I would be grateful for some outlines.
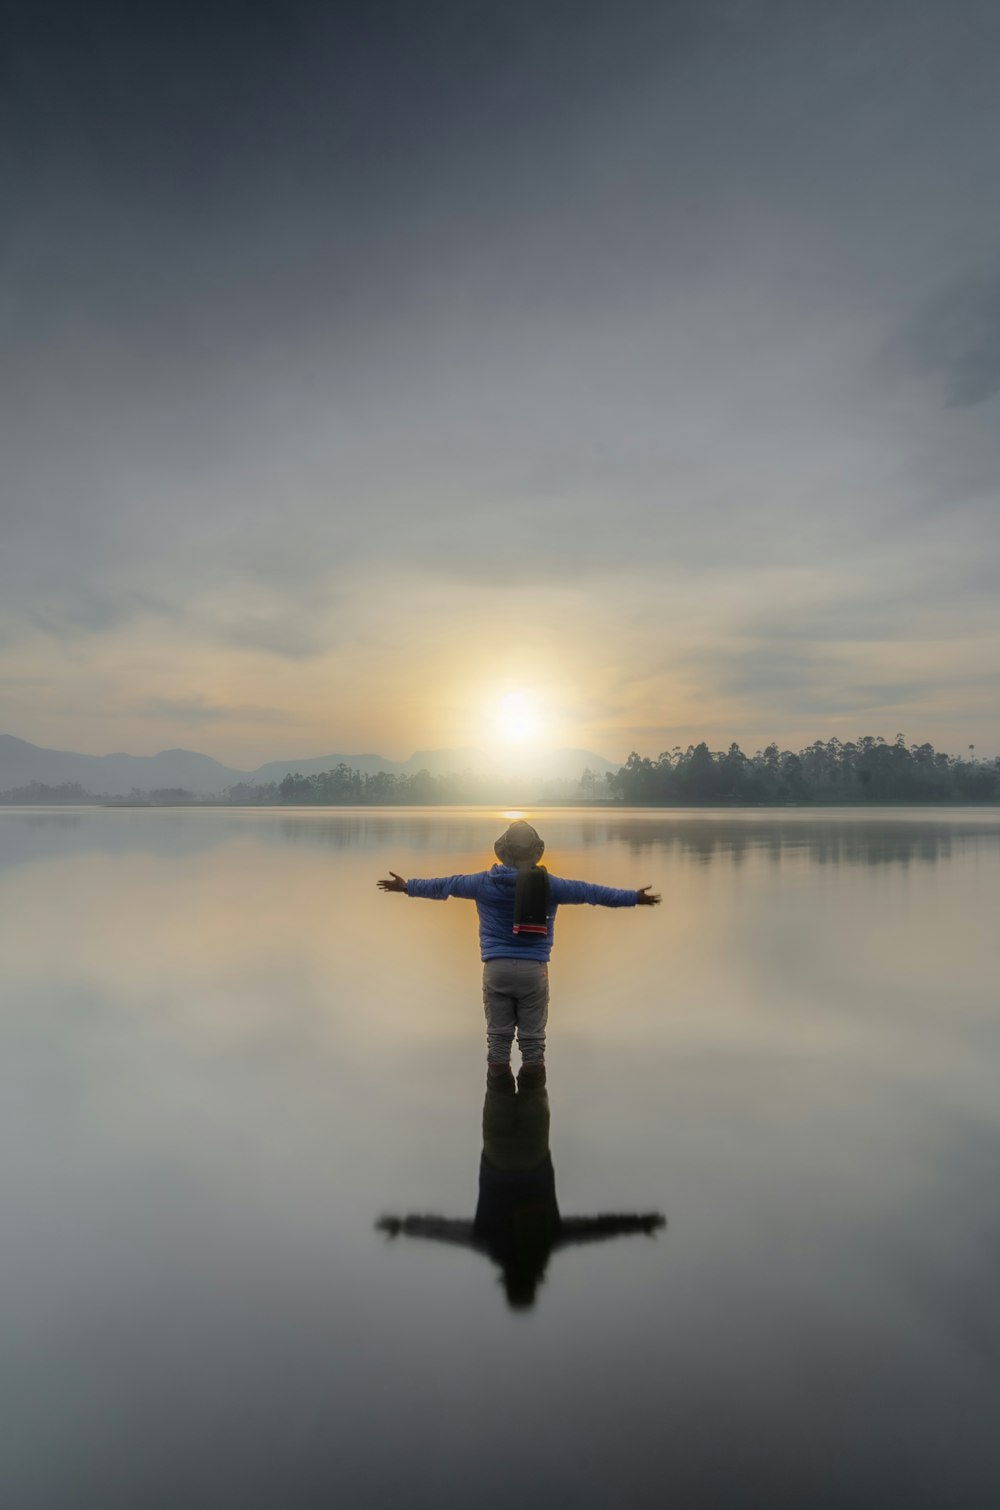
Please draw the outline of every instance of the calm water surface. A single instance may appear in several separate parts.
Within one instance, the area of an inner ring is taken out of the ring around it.
[[[0,1124],[3,1347],[0,1497],[17,1510],[131,1506],[436,1506],[921,1507],[994,1510],[1000,1503],[1000,1216],[996,1198],[1000,1151],[1000,814],[995,811],[535,813],[553,872],[625,887],[652,883],[665,899],[658,911],[561,910],[553,959],[548,1096],[486,1106],[486,1138],[514,1183],[551,1148],[563,1242],[553,1222],[552,1190],[537,1184],[518,1205],[507,1271],[468,1237],[477,1205],[484,1125],[484,1048],[474,907],[378,894],[375,878],[484,868],[506,819],[495,811],[106,811],[0,810]],[[645,1213],[649,1233],[594,1218]]]

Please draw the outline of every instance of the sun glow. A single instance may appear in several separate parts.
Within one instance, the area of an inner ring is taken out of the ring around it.
[[[495,722],[499,737],[509,744],[525,745],[540,742],[545,732],[545,723],[536,702],[529,693],[513,691],[500,696],[495,713]]]

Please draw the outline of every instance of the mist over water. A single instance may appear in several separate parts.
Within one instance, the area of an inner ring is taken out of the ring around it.
[[[75,1510],[79,1505],[486,1504],[994,1507],[1000,1500],[994,1429],[1000,1402],[996,1182],[1000,1156],[1000,1018],[996,908],[1000,866],[1000,814],[995,810],[579,812],[533,813],[554,874],[663,892],[659,910],[561,909],[554,934],[547,1099],[513,1113],[484,1104],[485,1051],[474,906],[378,894],[380,874],[437,875],[488,867],[505,815],[489,810],[156,811],[0,811],[0,1161],[0,1300],[4,1313],[2,1498],[22,1510]],[[667,1223],[559,1245],[537,1238],[534,1304],[513,1309],[496,1256],[461,1239],[477,1208],[485,1110],[487,1138],[550,1153],[561,1219],[658,1213]]]

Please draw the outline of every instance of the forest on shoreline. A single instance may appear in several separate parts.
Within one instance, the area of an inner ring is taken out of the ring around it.
[[[472,804],[527,800],[642,806],[922,803],[986,803],[1000,801],[1000,757],[988,760],[952,756],[935,750],[930,743],[908,745],[900,733],[891,743],[879,736],[864,736],[857,741],[819,740],[797,752],[783,751],[774,743],[748,757],[734,741],[726,751],[711,751],[706,741],[662,753],[654,759],[632,752],[624,766],[603,776],[585,769],[578,783],[563,783],[560,790],[512,793],[509,783],[467,772],[436,776],[424,770],[410,776],[387,772],[365,773],[343,764],[315,775],[289,774],[280,783],[238,784],[213,797],[200,799],[182,787],[116,794],[92,794],[76,782],[52,787],[38,782],[0,793],[0,805],[124,803],[146,805],[337,805],[406,806]]]

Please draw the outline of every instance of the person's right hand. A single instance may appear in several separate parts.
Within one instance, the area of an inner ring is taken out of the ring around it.
[[[661,895],[652,893],[649,885],[637,890],[636,895],[636,905],[642,905],[651,906],[660,904],[661,900]]]
[[[389,874],[392,879],[379,879],[377,883],[378,888],[386,892],[405,892],[406,884],[406,880],[390,870]]]

